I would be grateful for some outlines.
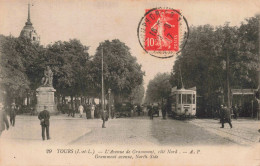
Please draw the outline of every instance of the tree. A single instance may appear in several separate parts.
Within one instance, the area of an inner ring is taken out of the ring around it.
[[[143,84],[142,84],[138,86],[133,89],[129,97],[133,104],[137,104],[140,105],[142,103],[144,95],[145,90]]]
[[[226,104],[230,105],[230,88],[256,88],[256,78],[255,76],[257,48],[258,47],[256,34],[258,24],[254,17],[248,19],[239,27],[231,27],[227,22],[224,26],[220,26],[215,28],[209,25],[206,25],[190,28],[190,37],[182,53],[177,59],[173,67],[173,71],[171,75],[171,82],[172,86],[178,86],[180,89],[181,83],[181,77],[186,88],[197,86],[197,95],[201,96],[199,106],[202,109],[196,111],[204,115],[207,114],[209,109],[217,109],[215,107],[221,102],[220,100],[221,92],[225,92]]]
[[[171,92],[170,75],[169,73],[159,73],[153,78],[155,79],[150,80],[147,88],[146,95],[146,102],[148,103],[161,102],[162,104],[162,106],[169,96]]]
[[[6,92],[6,104],[9,104],[19,97],[24,97],[29,89],[30,82],[26,74],[25,73],[26,70],[24,66],[22,54],[21,53],[17,51],[17,46],[19,42],[20,41],[16,38],[11,37],[11,36],[7,37],[0,35],[0,42],[1,40],[0,50],[1,54],[0,58],[0,80],[1,80],[0,84],[2,89],[1,90]]]
[[[56,42],[52,45],[48,45],[46,53],[44,54],[43,61],[45,62],[44,66],[49,65],[52,69],[54,73],[53,83],[54,87],[57,91],[58,95],[69,96],[73,99],[74,96],[81,96],[86,95],[87,91],[89,87],[88,74],[89,60],[88,47],[83,45],[79,40],[73,39],[73,40],[61,42],[61,41]]]
[[[141,65],[138,64],[136,58],[131,55],[130,50],[124,43],[117,39],[110,41],[107,40],[101,43],[98,47],[96,53],[91,62],[91,67],[89,71],[90,76],[93,80],[94,85],[93,85],[96,94],[100,94],[101,90],[101,58],[102,52],[104,59],[104,75],[105,93],[110,88],[115,96],[115,102],[119,102],[124,98],[128,98],[131,93],[133,89],[142,84],[144,72],[141,69]]]
[[[223,72],[221,64],[221,60],[216,56],[214,48],[216,47],[216,38],[213,26],[207,25],[202,26],[194,27],[190,27],[190,36],[186,46],[181,55],[177,59],[173,67],[173,72],[171,76],[171,80],[172,86],[176,86],[180,88],[183,81],[184,88],[188,88],[196,86],[197,88],[198,95],[203,97],[200,98],[201,102],[199,106],[203,110],[212,105],[216,105],[218,101],[218,97],[215,93],[222,87],[222,80],[224,72]]]

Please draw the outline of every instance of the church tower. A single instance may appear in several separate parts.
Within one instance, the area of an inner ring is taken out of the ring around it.
[[[36,31],[32,25],[30,18],[30,3],[28,3],[28,16],[27,21],[20,34],[20,37],[23,37],[31,39],[32,42],[34,43],[38,43],[40,42],[40,38],[38,34],[37,35]]]

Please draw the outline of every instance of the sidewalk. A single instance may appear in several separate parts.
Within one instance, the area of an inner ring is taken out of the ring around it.
[[[78,115],[75,115],[75,118],[71,117],[66,116],[68,115],[60,114],[62,115],[51,116],[50,121],[50,135],[51,139],[49,140],[44,140],[50,144],[56,144],[67,145],[74,141],[76,139],[91,132],[91,129],[87,127],[87,121],[96,121],[96,119],[92,120],[92,119],[88,120],[84,117],[80,119]],[[41,130],[40,121],[39,121],[37,116],[18,115],[16,118],[16,122],[14,127],[10,126],[9,130],[3,132],[1,137],[2,141],[13,141],[17,143],[31,143],[29,144],[39,143],[43,142],[41,136]],[[86,128],[85,129],[81,127],[82,128],[76,127],[79,126],[86,126]]]

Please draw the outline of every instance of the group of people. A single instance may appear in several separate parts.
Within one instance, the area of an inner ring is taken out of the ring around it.
[[[96,110],[96,105],[94,104],[92,104],[88,106],[87,107],[85,111],[86,111],[86,118],[89,119],[89,118],[93,119],[94,118],[95,108]],[[81,103],[78,108],[79,116],[82,117],[83,117],[84,109],[84,107]]]
[[[5,106],[0,102],[0,137],[4,130],[8,130],[11,124],[11,126],[15,126],[16,108],[15,104],[13,102],[11,105],[10,110],[9,110],[3,107]],[[46,130],[47,139],[50,139],[49,131],[50,121],[49,123],[50,115],[48,110],[47,112],[47,106],[44,106],[44,110],[39,113],[38,118],[40,120],[40,124],[42,128],[42,139],[45,140],[45,132]],[[7,117],[7,112],[9,112],[10,121],[10,125]]]
[[[4,109],[3,110],[4,107],[2,103],[0,103],[0,137],[2,133],[5,129],[8,130],[9,128],[9,121],[8,123],[7,115]]]
[[[61,106],[59,104],[58,109],[58,110],[63,113],[67,113],[69,115],[67,116],[75,117],[76,112],[78,112],[80,117],[83,117],[83,113],[86,112],[86,118],[89,119],[93,119],[96,113],[95,112],[95,111],[98,106],[99,105],[93,104],[79,104],[78,106],[76,105],[72,106],[71,103],[67,103],[69,104],[65,104]]]
[[[152,104],[147,106],[148,114],[149,115],[151,120],[153,120],[154,115],[157,114],[159,115],[159,104],[157,105]]]
[[[96,104],[90,104],[92,105],[88,105],[86,111],[86,118],[89,119],[89,118],[93,119],[95,115],[96,106],[98,111],[99,109],[99,113],[101,116],[101,118],[103,122],[102,124],[102,128],[106,128],[105,125],[105,123],[108,119],[108,111],[106,110],[102,111],[104,112],[100,111],[100,107],[95,105]],[[81,103],[78,108],[79,116],[82,117],[83,117],[84,109],[84,107]]]
[[[15,120],[17,109],[16,105],[13,103],[12,102],[11,107],[7,108],[4,108],[3,104],[1,102],[0,105],[0,124],[1,122],[0,129],[0,136],[2,132],[6,129],[8,130],[9,129],[9,125],[13,126],[14,128],[15,124]],[[7,118],[7,115],[9,112],[10,121],[10,125],[8,120]]]

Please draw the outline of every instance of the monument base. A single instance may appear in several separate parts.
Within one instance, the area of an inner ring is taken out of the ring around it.
[[[36,108],[37,113],[38,113],[44,110],[44,106],[47,106],[47,110],[51,113],[49,114],[58,114],[57,106],[56,106],[54,98],[54,93],[56,90],[52,87],[38,87],[40,88],[36,89],[37,95],[36,94],[37,99],[37,103]]]

